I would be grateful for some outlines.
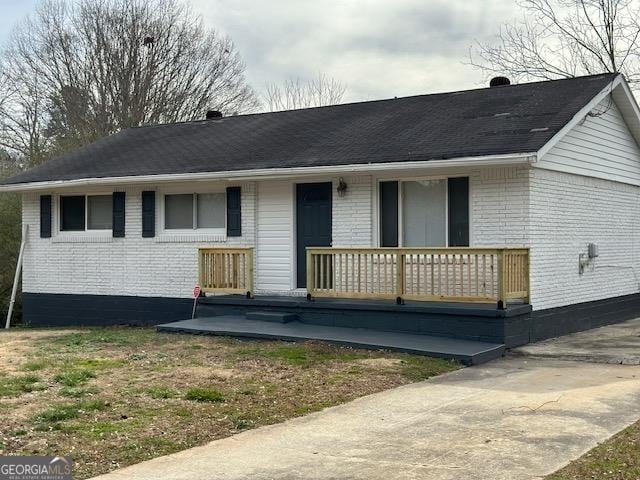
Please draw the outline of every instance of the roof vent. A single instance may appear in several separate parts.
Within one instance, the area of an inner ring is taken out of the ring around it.
[[[206,119],[222,118],[223,116],[222,112],[215,110],[208,110],[206,114]]]
[[[502,76],[498,76],[493,78],[490,80],[490,87],[494,88],[492,87],[506,86],[511,84],[510,80],[506,77]]]

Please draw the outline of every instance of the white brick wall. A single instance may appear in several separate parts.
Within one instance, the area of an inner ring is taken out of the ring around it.
[[[636,293],[640,291],[640,264],[640,188],[617,182],[534,168],[530,172],[530,223],[532,283],[532,304],[536,310]],[[578,254],[586,253],[588,243],[597,243],[600,255],[581,276],[578,272]]]
[[[141,191],[151,188],[126,188],[126,238],[103,238],[96,242],[78,241],[61,241],[61,236],[43,240],[39,236],[39,193],[27,193],[23,195],[23,222],[30,226],[25,252],[23,280],[23,291],[31,292],[155,296],[176,297],[190,297],[197,280],[197,250],[199,246],[228,244],[255,246],[255,183],[246,183],[242,185],[242,237],[233,237],[224,242],[213,242],[200,239],[192,242],[159,242],[160,237],[141,238]],[[156,230],[160,228],[160,219],[156,220]],[[59,215],[54,201],[54,215]],[[158,194],[156,201],[161,201]]]
[[[532,246],[532,302],[536,310],[638,292],[640,249],[640,188],[620,183],[535,168],[507,167],[475,170],[467,173],[470,177],[471,227],[471,246]],[[197,250],[199,246],[228,244],[256,246],[256,216],[267,207],[268,197],[258,198],[255,182],[242,185],[242,237],[216,242],[200,239],[190,242],[165,242],[159,237],[146,239],[141,236],[141,187],[126,188],[126,239],[101,238],[94,242],[39,238],[39,193],[24,194],[23,221],[31,226],[25,256],[23,287],[26,292],[189,297],[197,277]],[[375,244],[376,206],[376,178],[365,176],[344,177],[349,188],[344,198],[336,195],[337,178],[332,179],[334,183],[333,237],[335,246],[367,246]],[[282,217],[291,227],[282,231],[289,258],[293,259],[293,183],[283,181],[288,193],[286,204],[288,213]],[[585,252],[588,242],[598,243],[601,255],[582,276],[578,275],[578,253]],[[256,261],[256,290],[274,290],[274,286],[259,284],[262,278],[273,283],[273,278],[260,274],[261,264]],[[282,275],[282,290],[292,288],[293,272],[288,276]],[[452,176],[464,175],[457,170]]]
[[[470,222],[470,246],[502,247],[507,246],[529,246],[528,229],[529,186],[528,169],[524,167],[505,167],[501,168],[489,168],[474,172],[470,178],[470,197],[471,201]]]
[[[531,246],[531,260],[532,304],[535,311],[640,292],[640,188],[623,183],[537,168],[520,167],[482,170],[471,175],[471,246]],[[601,254],[581,276],[578,272],[578,254],[586,253],[588,243],[597,243]]]

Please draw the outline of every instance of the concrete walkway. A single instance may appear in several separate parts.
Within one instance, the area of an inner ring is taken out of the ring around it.
[[[478,367],[464,369],[438,378],[365,397],[347,404],[280,424],[250,431],[202,446],[119,470],[97,478],[104,480],[253,479],[507,479],[511,480],[540,478],[554,471],[640,418],[640,366],[551,358],[529,357],[522,353]],[[625,330],[624,336],[640,334],[639,326]]]
[[[551,358],[570,360],[579,360],[591,362],[630,365],[640,365],[640,318],[633,320],[558,338],[532,344],[517,349],[516,353],[523,354],[530,357]]]

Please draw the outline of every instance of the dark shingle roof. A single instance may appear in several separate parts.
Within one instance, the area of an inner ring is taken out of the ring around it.
[[[586,77],[393,99],[270,113],[244,115],[211,120],[134,128],[125,130],[6,180],[5,184],[89,178],[181,173],[211,172],[286,167],[319,166],[457,158],[462,157],[536,152],[598,93],[614,79],[613,73]]]

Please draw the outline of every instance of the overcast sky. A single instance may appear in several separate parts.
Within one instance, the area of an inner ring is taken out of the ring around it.
[[[483,84],[482,73],[462,63],[467,58],[469,46],[477,39],[487,39],[494,35],[501,24],[516,17],[518,13],[514,0],[189,0],[196,12],[202,15],[206,23],[231,36],[246,61],[248,80],[259,91],[267,81],[281,81],[290,77],[308,78],[323,72],[343,82],[347,87],[346,101],[374,99],[477,87]],[[38,0],[0,0],[0,42],[5,40],[13,24],[31,11]]]

